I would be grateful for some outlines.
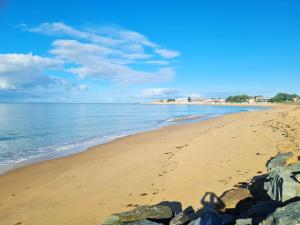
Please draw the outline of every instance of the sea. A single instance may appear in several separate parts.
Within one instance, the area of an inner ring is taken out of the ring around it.
[[[18,167],[41,161],[65,156],[83,151],[92,146],[109,142],[117,138],[176,124],[195,122],[221,116],[227,114],[248,111],[260,110],[263,108],[257,107],[248,107],[213,105],[209,106],[197,105],[166,105],[144,104],[88,104],[22,103],[0,103],[0,173],[4,173]]]

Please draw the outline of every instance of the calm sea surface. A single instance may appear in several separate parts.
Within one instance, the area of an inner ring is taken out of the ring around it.
[[[14,104],[0,103],[0,172],[4,172],[13,168],[34,162],[63,156],[75,153],[86,149],[91,146],[110,141],[116,138],[177,123],[196,121],[210,118],[230,113],[252,110],[260,110],[256,107],[210,106],[184,105],[163,105],[141,104],[20,104]],[[193,119],[177,121],[176,119],[191,116],[197,116]]]

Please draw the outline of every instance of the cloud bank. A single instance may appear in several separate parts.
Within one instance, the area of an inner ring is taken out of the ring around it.
[[[27,54],[0,54],[0,90],[17,90],[36,87],[37,86],[47,86],[55,83],[56,79],[51,77],[44,74],[45,69],[50,69],[59,68],[62,64],[61,60],[54,58],[49,58],[32,55],[32,53]]]
[[[30,28],[26,25],[22,26],[25,31],[43,34],[51,36],[58,37],[52,44],[52,48],[49,52],[53,57],[64,60],[66,64],[72,64],[66,71],[78,76],[80,79],[91,78],[102,79],[126,83],[131,82],[147,82],[151,81],[158,82],[170,80],[175,73],[175,71],[171,66],[165,66],[170,64],[169,60],[180,55],[179,51],[169,50],[151,41],[144,35],[137,32],[115,27],[109,27],[93,29],[80,30],[60,22],[55,23],[43,23],[35,27]],[[154,67],[141,70],[135,67],[144,65],[144,67],[151,65],[156,65]]]
[[[154,98],[163,98],[172,96],[173,97],[178,95],[179,93],[179,91],[175,89],[169,88],[149,88],[144,90],[143,89],[142,97],[151,99]]]
[[[134,83],[163,82],[170,81],[174,76],[176,72],[172,65],[172,59],[179,56],[180,52],[168,49],[152,41],[146,36],[140,33],[118,27],[97,27],[89,28],[87,27],[79,29],[60,22],[53,23],[43,23],[33,27],[23,24],[20,26],[23,31],[38,34],[50,36],[54,39],[49,44],[49,50],[43,56],[30,53],[20,54],[12,53],[4,54],[0,54],[0,91],[9,90],[10,92],[32,90],[35,88],[44,88],[56,86],[63,86],[69,89],[85,92],[89,90],[88,86],[80,81],[87,80],[105,80],[110,82],[123,83]],[[60,73],[66,73],[74,77],[67,80],[58,75]],[[76,86],[71,88],[70,79],[75,80]]]

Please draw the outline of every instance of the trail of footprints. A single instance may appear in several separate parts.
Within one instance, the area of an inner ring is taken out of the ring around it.
[[[172,171],[177,168],[178,164],[174,159],[176,154],[188,147],[192,143],[194,139],[201,135],[209,133],[212,129],[207,129],[209,130],[199,132],[195,135],[190,140],[187,144],[176,146],[175,150],[163,153],[167,158],[168,162],[161,167],[163,168],[157,176],[162,178],[168,173]],[[273,132],[281,131],[285,137],[296,136],[290,133],[290,131],[294,131],[293,129],[289,130],[287,129],[291,128],[287,125],[284,125],[277,122],[276,123],[272,120],[264,121],[262,125],[272,128]],[[137,195],[144,197],[151,197],[149,201],[153,201],[155,196],[161,192],[165,191],[163,180],[162,182],[159,182],[161,186],[156,188],[152,182],[152,191],[148,193],[141,193]],[[228,178],[217,181],[224,185],[228,184],[233,177],[228,177]],[[233,187],[242,187],[246,185],[250,182],[250,178],[245,182],[240,182]],[[247,175],[250,171],[244,171],[236,170],[238,176],[243,176]],[[221,128],[229,124],[229,122],[222,124],[214,128]],[[125,207],[137,207],[139,204],[129,204]],[[280,116],[281,118],[287,116],[286,113],[281,113]],[[258,170],[257,174],[261,174],[263,172]],[[263,155],[260,153],[256,153],[257,156]],[[130,196],[134,195],[131,192],[129,195]],[[258,131],[254,130],[253,132],[255,133]]]
[[[167,158],[168,162],[162,166],[162,170],[159,172],[157,176],[163,178],[167,173],[171,172],[176,168],[178,163],[173,159],[176,155],[177,153],[181,151],[185,148],[189,146],[189,144],[185,144],[176,147],[175,150],[169,152],[165,152],[164,154]],[[162,180],[160,183],[159,181],[160,187],[156,187],[156,185],[152,183],[151,185],[151,189],[153,189],[148,193],[143,193],[137,194],[141,197],[149,197],[150,195],[150,199],[151,203],[153,201],[155,196],[161,192],[165,191],[164,184],[164,183]],[[125,206],[128,207],[136,207],[139,205],[135,204],[129,204]],[[127,196],[133,196],[133,194],[131,193]]]
[[[167,158],[168,162],[161,167],[163,168],[161,171],[157,176],[162,178],[167,174],[177,168],[178,164],[174,159],[177,153],[178,153],[186,149],[193,141],[193,140],[201,135],[209,133],[213,128],[212,128],[205,131],[202,131],[197,133],[192,137],[190,139],[187,143],[182,145],[176,146],[174,150],[173,151],[165,152],[164,154]],[[153,201],[155,196],[161,192],[165,191],[164,185],[164,181],[161,181],[160,184],[161,185],[159,188],[155,188],[155,184],[152,184],[153,190],[151,193],[141,193],[140,196],[152,196],[150,200],[151,201]],[[221,128],[228,124],[229,123],[224,123],[214,128]],[[126,206],[129,207],[134,207],[137,205],[135,204],[130,204]]]
[[[297,138],[298,134],[297,133],[296,125],[298,127],[300,124],[299,122],[297,122],[295,117],[290,115],[290,113],[286,112],[280,112],[279,115],[281,121],[268,120],[263,122],[263,125],[272,129],[272,132],[279,132],[284,138],[284,140],[277,145],[277,150],[282,150],[286,146],[293,146],[294,149],[299,149],[299,142]],[[289,119],[292,120],[292,123],[287,124],[285,121]],[[292,124],[296,126],[294,127],[290,127],[292,126],[288,124]]]

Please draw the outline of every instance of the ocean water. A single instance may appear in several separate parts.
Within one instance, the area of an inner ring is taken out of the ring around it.
[[[192,122],[206,119],[230,113],[252,110],[258,110],[261,108],[255,107],[213,106],[185,105],[163,105],[141,104],[56,104],[0,103],[0,174],[14,168],[42,160],[60,157],[82,151],[92,146],[110,141],[116,138],[132,134],[178,123]]]

